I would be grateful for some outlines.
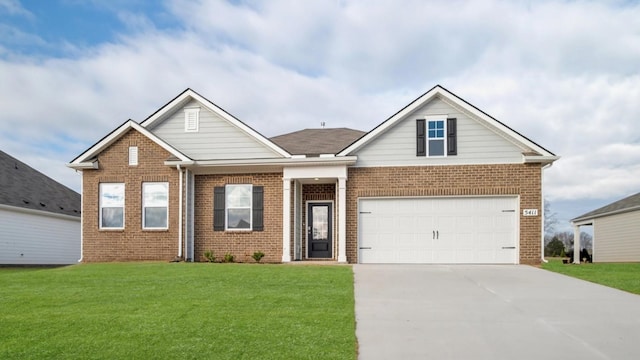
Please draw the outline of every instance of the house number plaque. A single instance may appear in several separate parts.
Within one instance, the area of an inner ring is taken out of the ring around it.
[[[523,216],[538,216],[538,209],[524,209],[523,212]]]

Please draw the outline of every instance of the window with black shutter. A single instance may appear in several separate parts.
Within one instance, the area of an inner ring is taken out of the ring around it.
[[[214,188],[214,231],[236,230],[243,231],[251,230],[256,231],[264,231],[264,190],[263,186],[257,186],[237,184],[232,184]]]
[[[425,119],[416,119],[416,137],[417,143],[416,150],[416,156],[426,156],[426,134]]]

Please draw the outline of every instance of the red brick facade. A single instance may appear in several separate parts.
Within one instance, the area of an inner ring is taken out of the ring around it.
[[[267,174],[216,175],[198,175],[195,179],[195,196],[194,253],[195,261],[204,261],[203,257],[204,251],[213,251],[218,262],[228,253],[234,255],[236,262],[254,262],[251,256],[254,252],[261,251],[266,255],[261,262],[282,262],[282,218],[283,185],[281,173],[269,173]],[[264,187],[264,231],[214,231],[213,225],[214,193],[214,187],[227,185],[228,184],[250,184]]]
[[[159,260],[171,260],[178,255],[178,201],[179,174],[177,170],[164,165],[164,161],[170,156],[168,152],[145,136],[134,130],[131,130],[98,155],[99,170],[83,170],[83,207],[82,211],[83,239],[82,260],[86,262]],[[168,230],[142,230],[142,182],[169,182]],[[100,230],[99,225],[99,183],[125,183],[124,230]],[[139,150],[139,164],[135,166],[128,166],[129,146],[137,146]]]
[[[501,164],[494,165],[435,166],[427,167],[394,167],[350,168],[348,173],[347,190],[347,226],[347,259],[349,263],[357,263],[357,220],[357,204],[360,197],[383,197],[414,196],[418,197],[441,196],[470,196],[509,195],[520,196],[520,208],[541,208],[541,164]],[[541,256],[541,217],[524,217],[520,214],[520,264],[539,264]]]
[[[131,130],[98,155],[99,170],[83,170],[83,262],[108,261],[170,260],[178,256],[178,198],[179,174],[177,170],[164,164],[171,154],[135,130]],[[199,175],[195,176],[194,261],[203,261],[204,251],[213,251],[219,261],[228,253],[234,255],[237,262],[253,262],[251,255],[258,250],[265,253],[264,262],[280,262],[282,258],[282,172],[231,175]],[[359,198],[411,196],[473,196],[506,195],[520,196],[520,208],[541,208],[541,164],[504,164],[451,166],[349,168],[347,184],[347,237],[346,242],[348,263],[357,263],[358,229],[357,204]],[[214,187],[228,184],[250,184],[264,187],[264,231],[213,231]],[[169,182],[169,226],[167,230],[142,230],[142,182]],[[99,184],[117,182],[125,184],[125,228],[121,230],[100,230],[99,225]],[[540,260],[541,217],[524,217],[520,215],[520,264],[538,264]],[[325,200],[334,202],[334,245],[333,258],[337,259],[337,210],[335,184],[305,184],[302,188],[302,229],[306,228],[306,205],[308,201]],[[131,145],[139,147],[139,165],[128,166],[128,150]],[[303,258],[306,258],[306,233],[302,235]],[[290,247],[292,256],[294,247],[292,234]]]

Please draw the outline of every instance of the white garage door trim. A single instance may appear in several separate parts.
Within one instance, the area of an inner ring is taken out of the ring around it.
[[[519,264],[519,227],[519,196],[467,196],[465,197],[370,197],[358,199],[358,263],[423,263],[446,264],[454,263],[475,264]]]

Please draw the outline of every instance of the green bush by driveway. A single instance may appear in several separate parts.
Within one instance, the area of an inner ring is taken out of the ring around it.
[[[355,359],[356,353],[353,276],[351,266],[317,266],[218,264],[115,263],[111,264],[86,264],[54,269],[26,270],[0,269],[0,359],[82,358],[93,359],[204,359]]]

